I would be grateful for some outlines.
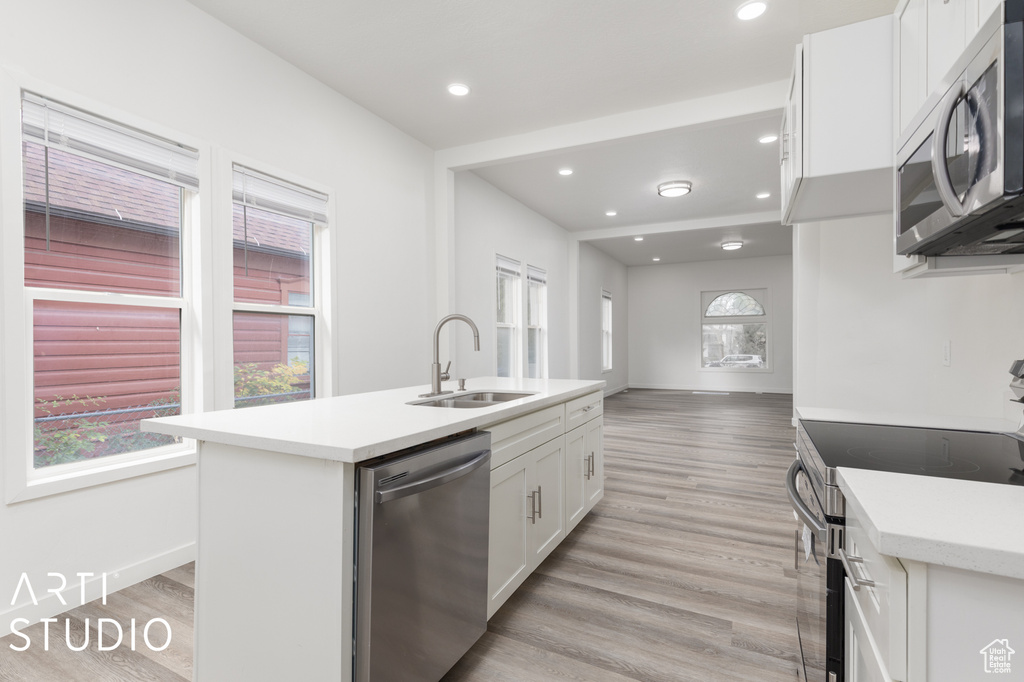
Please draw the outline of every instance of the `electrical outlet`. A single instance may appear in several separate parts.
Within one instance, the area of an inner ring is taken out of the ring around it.
[[[944,367],[949,367],[951,363],[951,342],[947,339],[943,344],[943,350],[942,363]]]

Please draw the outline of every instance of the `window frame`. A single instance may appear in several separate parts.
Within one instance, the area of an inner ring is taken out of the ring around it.
[[[501,368],[498,364],[499,329],[507,328],[512,330],[511,348],[509,354],[511,365],[508,371],[507,378],[519,378],[523,376],[525,355],[523,339],[523,306],[522,302],[524,279],[522,275],[523,262],[497,253],[493,261],[495,265],[495,307],[494,312],[495,328],[494,356],[495,376],[502,377]],[[513,299],[511,303],[511,323],[503,323],[498,320],[497,298],[498,292],[498,277],[504,272],[510,277],[515,277],[514,286],[510,287]],[[514,271],[511,263],[515,263]]]
[[[771,289],[766,286],[757,286],[705,291],[699,292],[699,315],[698,326],[699,342],[697,354],[697,370],[703,372],[753,374],[774,373],[772,333],[772,308]],[[765,324],[765,354],[763,367],[749,367],[727,366],[712,367],[704,365],[704,326],[711,324]],[[761,305],[764,310],[764,315],[706,316],[708,306],[720,296],[730,293],[740,293],[751,297]]]
[[[601,327],[602,373],[607,373],[613,371],[614,365],[614,345],[613,341],[614,333],[614,306],[612,293],[602,288],[601,293]]]
[[[331,321],[332,317],[331,274],[335,259],[331,237],[332,228],[335,224],[335,192],[323,185],[229,150],[213,149],[214,183],[211,200],[215,225],[232,226],[234,204],[232,193],[234,167],[240,166],[328,196],[326,224],[313,223],[310,292],[314,304],[310,306],[296,306],[235,301],[233,257],[234,247],[232,229],[224,229],[214,236],[213,261],[222,267],[214,267],[213,284],[213,309],[218,312],[212,322],[215,337],[226,341],[218,344],[214,352],[215,372],[214,409],[233,409],[235,405],[234,384],[234,358],[233,325],[235,312],[280,315],[304,315],[313,317],[313,341],[310,351],[313,355],[313,399],[332,395]]]
[[[524,378],[533,378],[548,379],[548,340],[547,271],[539,267],[526,264],[525,292],[526,303],[524,313],[524,358],[523,362]],[[537,336],[538,344],[536,365],[538,369],[537,376],[529,376],[530,330],[537,330]],[[539,324],[530,325],[530,292],[531,286],[538,286],[538,316]]]
[[[0,70],[0,181],[0,220],[5,227],[0,234],[3,272],[0,276],[0,405],[3,422],[4,499],[8,503],[29,500],[195,464],[196,446],[191,438],[173,445],[36,469],[33,464],[34,343],[33,310],[35,300],[126,305],[180,310],[180,360],[182,412],[203,410],[204,401],[199,380],[205,346],[195,311],[195,293],[202,290],[200,280],[209,267],[209,254],[199,247],[203,225],[209,223],[197,191],[183,206],[181,241],[181,290],[178,296],[154,296],[25,286],[25,221],[22,148],[21,101],[24,90],[132,128],[188,146],[199,151],[199,187],[210,187],[210,147],[203,141],[34,79]]]

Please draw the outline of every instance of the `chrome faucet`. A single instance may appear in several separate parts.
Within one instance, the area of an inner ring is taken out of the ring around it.
[[[439,337],[442,327],[448,322],[454,320],[461,320],[465,322],[471,327],[474,337],[474,350],[480,351],[479,332],[474,322],[466,316],[461,314],[450,314],[440,320],[435,329],[433,340],[433,362],[431,372],[431,392],[420,397],[430,397],[453,392],[441,390],[441,382],[451,379],[448,370],[451,366],[450,360],[446,368],[442,373],[439,358]]]

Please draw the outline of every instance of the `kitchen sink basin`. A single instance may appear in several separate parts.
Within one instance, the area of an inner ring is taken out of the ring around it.
[[[491,406],[514,400],[531,396],[534,393],[520,392],[473,391],[465,393],[445,395],[426,400],[408,403],[412,405],[453,408],[478,408]]]

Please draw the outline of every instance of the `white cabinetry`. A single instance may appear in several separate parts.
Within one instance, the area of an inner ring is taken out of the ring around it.
[[[492,470],[491,476],[490,528],[488,591],[488,619],[565,536],[562,502],[565,437],[559,437]]]
[[[846,647],[846,679],[850,682],[885,680],[907,680],[907,573],[898,560],[880,554],[871,543],[855,508],[849,507],[847,511],[844,545],[844,565],[847,574],[845,591]]]
[[[565,502],[567,531],[572,530],[603,496],[603,419],[598,415],[589,422],[569,432],[566,436],[566,468],[565,473],[566,487]]]
[[[780,141],[783,223],[787,224],[887,212],[892,208],[892,136],[893,17],[882,17],[808,35],[797,49],[792,80],[784,112]]]
[[[928,103],[933,107],[950,83],[946,79],[956,60],[994,12],[1003,8],[1001,0],[901,0],[895,11],[898,28],[895,33],[897,41],[895,69],[896,113],[897,137],[902,141],[905,134],[917,127],[923,115],[922,109]]]
[[[493,615],[603,495],[603,452],[602,431],[603,393],[598,391],[558,405],[486,428],[492,434],[492,455],[488,587],[488,619]]]

